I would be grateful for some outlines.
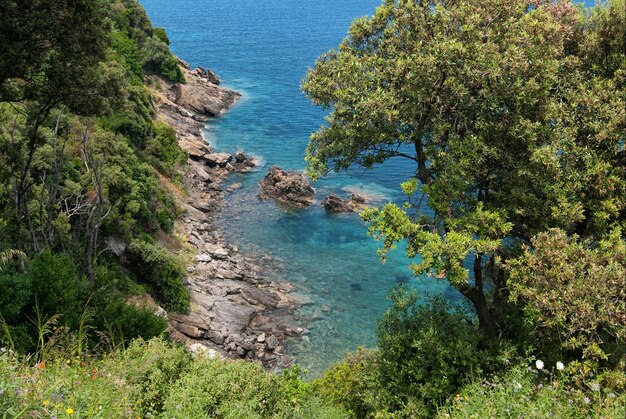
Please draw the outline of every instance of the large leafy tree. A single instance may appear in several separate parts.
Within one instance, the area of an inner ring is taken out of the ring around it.
[[[624,56],[624,1],[618,0],[596,6],[591,12],[577,8],[570,1],[484,0],[384,1],[373,16],[357,19],[339,48],[322,55],[303,82],[303,89],[313,102],[331,110],[326,125],[311,137],[306,156],[313,176],[359,164],[368,168],[392,158],[403,158],[415,164],[415,177],[402,185],[409,198],[403,206],[392,204],[364,212],[372,234],[384,240],[383,253],[405,239],[409,256],[422,256],[412,267],[416,274],[429,274],[448,281],[474,305],[482,332],[491,337],[500,332],[503,306],[508,296],[506,261],[515,256],[537,234],[554,226],[591,242],[600,240],[625,220],[626,211],[624,163],[624,92],[626,71]]]

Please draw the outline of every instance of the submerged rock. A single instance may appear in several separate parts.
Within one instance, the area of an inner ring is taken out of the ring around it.
[[[261,188],[260,199],[266,199],[271,198],[282,204],[303,208],[313,203],[315,192],[305,177],[301,173],[285,171],[275,166],[273,166],[265,177],[260,183]]]

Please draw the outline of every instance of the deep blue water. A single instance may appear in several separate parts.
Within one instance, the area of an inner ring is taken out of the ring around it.
[[[220,221],[228,237],[244,251],[270,255],[273,260],[270,277],[291,282],[305,303],[296,315],[312,333],[301,340],[290,340],[288,348],[302,366],[318,372],[340,359],[344,353],[362,345],[374,346],[376,323],[387,307],[386,292],[399,282],[405,282],[418,289],[421,296],[441,292],[456,301],[459,296],[445,284],[428,278],[415,280],[408,268],[409,261],[400,250],[391,253],[386,264],[379,263],[376,252],[378,244],[366,236],[366,225],[355,215],[329,215],[318,203],[305,210],[289,212],[270,202],[259,202],[256,197],[258,182],[272,165],[294,170],[304,170],[304,150],[310,136],[324,121],[324,112],[312,106],[299,90],[300,81],[319,55],[337,45],[345,37],[349,24],[355,17],[372,14],[380,0],[177,0],[142,0],[153,23],[166,29],[174,52],[193,67],[201,65],[212,69],[222,78],[224,85],[245,94],[239,104],[224,116],[209,122],[206,134],[208,141],[218,149],[231,152],[241,149],[262,159],[266,165],[255,173],[235,176],[231,181],[243,183],[243,188],[229,195],[228,204]],[[411,166],[392,161],[383,168],[368,172],[333,175],[314,184],[319,202],[331,191],[347,197],[353,189],[369,195],[381,202],[400,199],[399,184],[411,176]]]

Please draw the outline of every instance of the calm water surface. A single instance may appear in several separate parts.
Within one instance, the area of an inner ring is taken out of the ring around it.
[[[225,85],[245,94],[239,104],[224,116],[209,122],[206,135],[210,143],[219,149],[230,152],[242,150],[263,160],[264,167],[252,174],[234,176],[232,182],[242,183],[244,187],[228,196],[228,205],[219,220],[229,239],[244,251],[270,255],[273,260],[271,278],[290,281],[304,302],[297,315],[311,333],[302,339],[288,341],[288,348],[301,365],[316,373],[341,359],[344,353],[357,347],[375,345],[376,322],[388,306],[385,293],[399,282],[417,288],[421,296],[441,292],[454,301],[460,297],[444,283],[437,283],[430,279],[414,280],[408,268],[409,260],[399,250],[391,254],[386,265],[377,260],[377,243],[367,237],[365,224],[356,215],[330,215],[318,204],[301,211],[287,211],[270,202],[257,201],[258,182],[272,165],[294,170],[304,170],[304,151],[310,134],[324,122],[324,113],[312,105],[299,91],[300,81],[319,55],[337,45],[345,37],[349,24],[355,17],[372,14],[380,0],[192,0],[141,0],[154,24],[165,28],[172,42],[171,49],[191,65],[211,68],[221,77]],[[319,202],[331,192],[346,196],[355,191],[372,196],[381,203],[400,199],[399,184],[411,176],[411,166],[392,161],[382,170],[333,175],[314,184]]]

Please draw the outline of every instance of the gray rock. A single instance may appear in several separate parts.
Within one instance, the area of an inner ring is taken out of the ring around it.
[[[216,85],[220,85],[221,82],[218,76],[213,72],[209,69],[207,69],[206,72],[206,77],[209,82]]]
[[[272,350],[276,348],[279,344],[279,342],[277,338],[273,335],[271,335],[267,337],[266,341],[266,345],[268,349]]]
[[[200,254],[195,256],[195,260],[199,262],[209,263],[212,259],[211,256],[210,256],[206,254]]]
[[[230,332],[241,332],[247,327],[256,311],[254,308],[246,304],[241,304],[228,300],[220,300],[215,302],[213,309],[215,315],[213,322],[219,324]]]
[[[225,167],[233,158],[230,154],[226,153],[211,153],[204,156],[204,160],[206,161],[209,166],[213,167],[217,166],[221,167]]]
[[[260,199],[266,199],[271,198],[282,204],[297,207],[305,207],[309,205],[313,202],[315,192],[307,180],[301,173],[293,172],[287,172],[275,166],[273,166],[265,177],[260,183],[261,188]]]
[[[325,209],[329,211],[339,213],[352,212],[353,210],[349,205],[347,201],[345,201],[334,193],[326,197],[322,203]]]

